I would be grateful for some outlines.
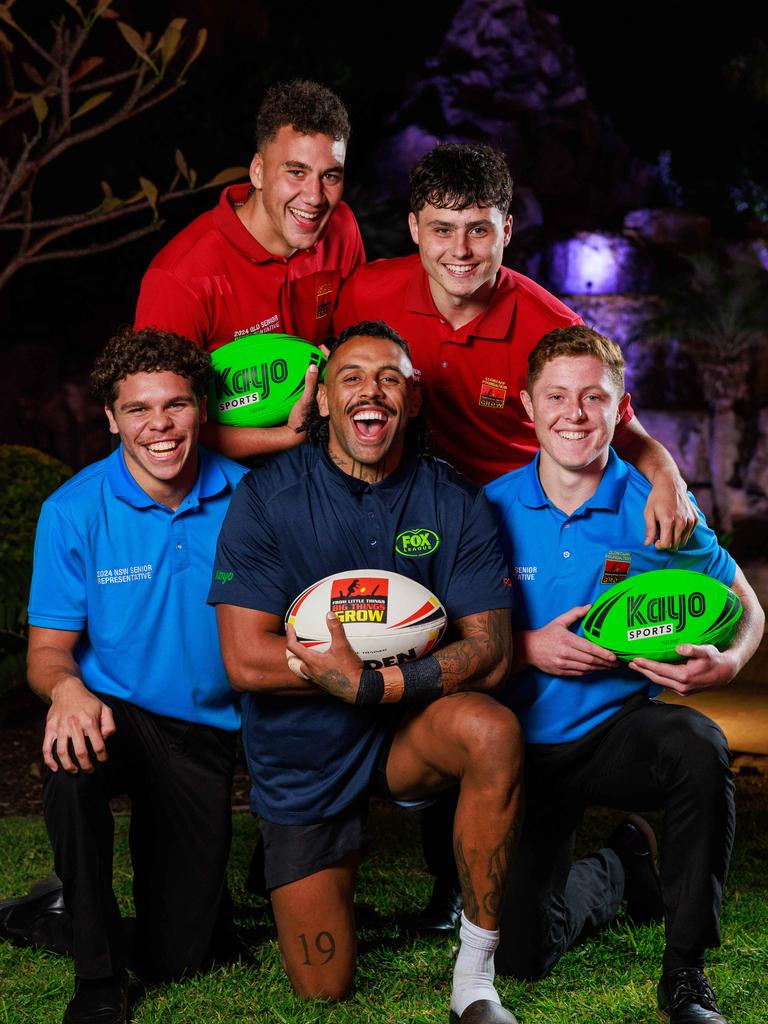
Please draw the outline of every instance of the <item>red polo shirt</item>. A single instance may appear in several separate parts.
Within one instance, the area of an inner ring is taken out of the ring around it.
[[[335,332],[363,320],[384,320],[398,331],[409,344],[415,368],[420,372],[425,412],[436,452],[476,482],[484,483],[530,462],[539,447],[532,424],[527,418],[518,394],[525,386],[528,356],[542,336],[551,330],[583,322],[573,311],[529,278],[502,266],[491,302],[485,311],[457,331],[453,329],[436,309],[418,253],[408,257],[376,261],[361,267],[344,286],[334,318]]]
[[[311,249],[298,251],[286,258],[273,256],[250,234],[239,219],[234,207],[245,202],[249,192],[248,184],[230,186],[222,192],[218,206],[194,220],[158,253],[142,280],[135,321],[135,327],[154,326],[184,335],[210,351],[245,334],[279,332],[294,334],[316,344],[325,340],[330,331],[330,321],[342,281],[364,261],[363,245],[354,215],[346,204],[340,203],[332,216],[325,234]]]

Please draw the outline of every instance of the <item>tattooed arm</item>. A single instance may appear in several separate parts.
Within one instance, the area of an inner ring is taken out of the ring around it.
[[[493,609],[455,620],[451,625],[452,641],[435,652],[433,656],[439,667],[441,689],[435,696],[469,690],[493,692],[499,689],[505,680],[511,664],[512,635],[509,609]],[[328,614],[327,621],[332,640],[330,649],[325,652],[304,648],[296,639],[295,631],[289,625],[287,635],[292,667],[330,694],[348,703],[356,703],[363,665],[348,643],[342,625],[334,614]],[[398,665],[381,669],[384,690],[380,703],[399,702],[403,697],[405,683],[402,670]]]

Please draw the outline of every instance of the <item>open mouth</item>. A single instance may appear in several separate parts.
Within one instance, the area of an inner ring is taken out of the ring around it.
[[[182,442],[177,439],[166,439],[153,442],[144,446],[147,451],[156,458],[169,458],[178,450]]]
[[[557,431],[558,435],[565,440],[583,440],[587,435],[587,431]]]
[[[320,211],[308,211],[288,206],[288,210],[296,222],[303,227],[308,228],[316,227],[320,221],[322,214]]]
[[[450,275],[456,277],[464,277],[469,275],[477,268],[478,264],[448,264],[446,263],[442,265]]]
[[[368,408],[359,410],[352,415],[352,420],[356,435],[364,441],[378,441],[385,432],[389,419],[389,415],[385,410]]]

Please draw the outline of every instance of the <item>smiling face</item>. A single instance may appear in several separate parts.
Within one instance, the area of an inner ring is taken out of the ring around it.
[[[447,209],[426,205],[417,214],[409,214],[409,224],[413,240],[418,246],[422,264],[429,277],[430,287],[436,306],[445,314],[452,308],[470,303],[482,308],[488,304],[502,260],[504,250],[511,236],[512,218],[497,208],[472,206],[462,210]]]
[[[170,371],[134,373],[121,381],[114,404],[105,408],[111,433],[119,435],[123,445],[127,468],[140,487],[155,501],[175,509],[194,486],[198,468],[198,437],[200,424],[205,421],[204,401],[200,406],[188,379]]]
[[[522,390],[521,399],[528,415],[532,421],[541,447],[540,472],[543,484],[545,474],[559,470],[581,473],[589,470],[601,473],[607,462],[608,450],[615,428],[629,401],[629,394],[622,393],[607,367],[598,357],[590,355],[557,356],[544,365],[532,388],[532,394]]]
[[[240,210],[240,215],[249,232],[273,255],[285,258],[295,251],[309,248],[321,238],[335,209],[342,197],[346,143],[323,134],[306,134],[298,132],[289,126],[282,126],[272,141],[267,142],[254,157],[250,169],[251,181],[256,191],[251,199]]]
[[[401,460],[404,435],[409,419],[419,413],[420,395],[414,385],[412,365],[405,352],[389,339],[360,336],[351,338],[334,351],[327,365],[324,382],[319,385],[317,399],[320,415],[329,417],[329,454],[344,472],[371,481],[379,480],[395,470]]]

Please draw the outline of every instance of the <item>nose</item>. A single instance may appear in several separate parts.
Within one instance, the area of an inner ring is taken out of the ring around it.
[[[580,398],[574,398],[569,400],[566,410],[566,415],[568,419],[576,421],[583,419],[585,414],[584,413],[582,402]]]
[[[304,186],[302,190],[302,197],[303,201],[312,206],[319,206],[323,204],[324,200],[324,196],[321,179],[319,175],[307,175],[304,181]]]
[[[361,388],[361,398],[369,398],[377,396],[382,393],[381,385],[377,375],[372,374],[363,381]]]
[[[463,230],[459,230],[454,233],[453,240],[454,256],[459,259],[467,259],[471,254],[471,250],[468,232]]]
[[[148,426],[154,430],[167,430],[173,426],[173,419],[168,409],[159,408],[152,411],[148,419]]]

